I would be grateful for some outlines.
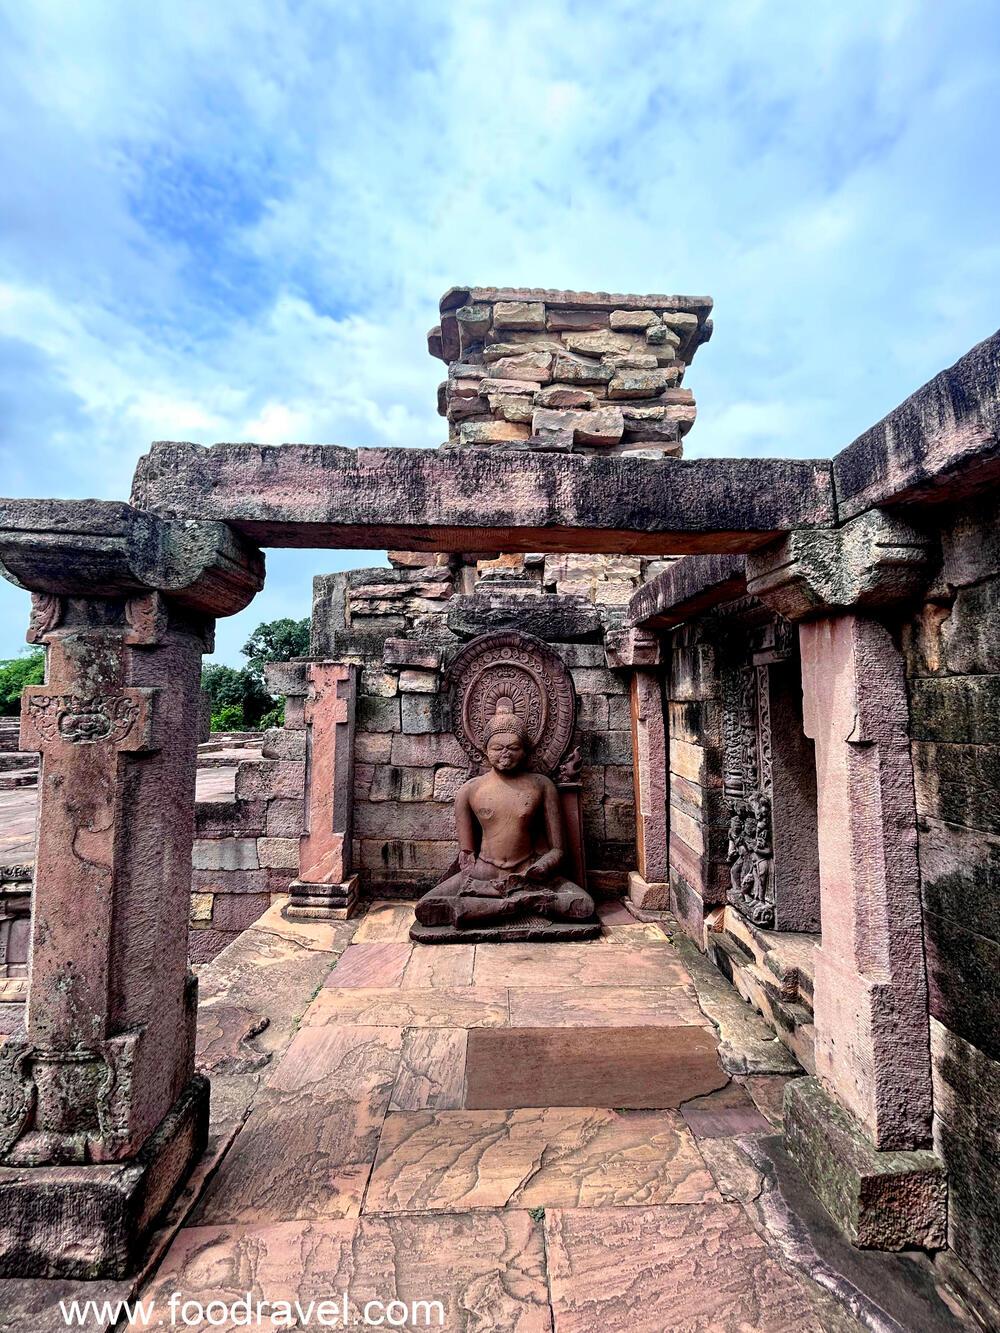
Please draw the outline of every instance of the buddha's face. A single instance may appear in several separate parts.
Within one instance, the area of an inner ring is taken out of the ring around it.
[[[503,773],[516,771],[523,763],[526,757],[526,748],[524,742],[514,733],[500,732],[491,737],[486,746],[486,755],[491,766],[495,771]]]

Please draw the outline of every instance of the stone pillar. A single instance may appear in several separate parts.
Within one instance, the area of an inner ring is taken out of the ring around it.
[[[0,503],[0,560],[17,581],[35,589],[29,640],[47,648],[46,684],[24,691],[21,742],[41,754],[28,1006],[24,1034],[0,1046],[0,1276],[122,1277],[137,1265],[148,1233],[205,1145],[209,1086],[193,1065],[197,986],[186,963],[201,663],[216,612],[244,606],[262,582],[261,560],[218,525],[168,525],[120,505]]]
[[[358,896],[358,875],[352,872],[352,833],[354,745],[358,668],[354,665],[331,662],[313,662],[308,666],[308,690],[303,708],[307,732],[306,802],[306,831],[300,840],[299,878],[290,885],[291,899],[285,911],[292,918],[346,918],[353,912]]]
[[[921,916],[913,776],[908,733],[908,707],[902,659],[886,626],[871,618],[846,614],[800,624],[805,731],[816,745],[822,936],[816,959],[815,989],[816,1061],[818,1078],[859,1120],[878,1149],[912,1149],[929,1143],[931,1107],[928,1008]]]
[[[909,715],[902,657],[883,618],[896,603],[920,591],[928,559],[928,543],[920,532],[875,512],[834,533],[795,533],[772,549],[747,557],[747,589],[799,624],[805,733],[815,741],[822,932],[815,977],[815,1040],[817,1079],[796,1080],[786,1094],[785,1143],[828,1208],[856,1243],[888,1248],[943,1244],[945,1207],[944,1170],[930,1151],[931,1097],[928,1003],[921,922],[914,791],[908,732]]]
[[[636,670],[631,675],[630,696],[633,743],[638,870],[629,876],[629,903],[639,912],[669,910],[668,811],[669,758],[664,713],[664,695],[661,673],[651,670]]]

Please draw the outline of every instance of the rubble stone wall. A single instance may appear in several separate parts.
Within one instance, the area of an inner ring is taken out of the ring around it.
[[[1000,1285],[1000,1019],[1000,733],[1000,503],[993,497],[954,509],[942,530],[942,568],[917,616],[903,630],[911,699],[911,731],[919,831],[919,850],[931,1015],[936,1149],[950,1171],[949,1243],[989,1289]]]

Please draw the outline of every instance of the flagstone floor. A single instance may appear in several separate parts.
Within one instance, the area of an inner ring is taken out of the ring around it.
[[[860,1327],[825,1291],[775,1253],[749,1207],[761,1190],[761,1174],[738,1148],[749,1137],[774,1135],[784,1077],[732,1078],[720,1067],[714,1029],[700,1010],[691,978],[667,935],[657,925],[639,924],[619,905],[603,907],[603,938],[586,944],[425,946],[410,943],[411,904],[375,904],[361,921],[338,928],[352,938],[321,984],[194,1209],[174,1237],[145,1292],[165,1317],[170,1292],[198,1301],[341,1299],[345,1290],[356,1316],[367,1301],[441,1301],[446,1329],[572,1333],[596,1330],[848,1330]],[[233,1031],[224,1012],[215,1038],[231,1051]],[[203,998],[206,1017],[214,1011],[212,990]]]

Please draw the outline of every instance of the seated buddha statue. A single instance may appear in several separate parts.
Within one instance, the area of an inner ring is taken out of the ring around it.
[[[466,927],[535,915],[557,920],[588,921],[596,909],[588,892],[559,873],[565,851],[558,788],[546,775],[525,769],[532,749],[528,734],[509,698],[499,697],[494,714],[483,729],[482,741],[491,770],[466,782],[456,795],[456,819],[459,847],[458,871],[428,892],[416,905],[415,916],[420,925]]]

